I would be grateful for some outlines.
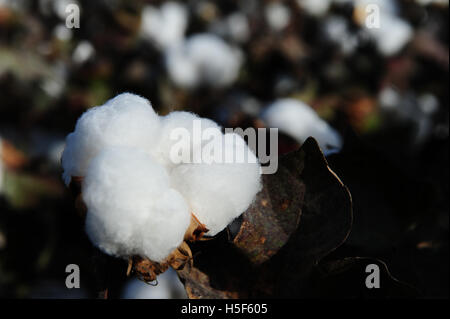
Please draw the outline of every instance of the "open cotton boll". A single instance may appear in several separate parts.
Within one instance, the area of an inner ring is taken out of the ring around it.
[[[290,9],[284,5],[280,3],[269,3],[265,8],[265,18],[269,26],[275,31],[280,31],[286,27],[289,23],[291,15]]]
[[[250,34],[250,28],[249,23],[247,17],[244,13],[238,11],[233,13],[222,19],[218,20],[212,22],[209,28],[210,32],[229,39],[237,43],[244,43],[248,41]]]
[[[298,142],[302,143],[310,136],[315,138],[324,152],[337,151],[342,147],[342,140],[340,135],[329,124],[319,117],[313,109],[304,103],[298,100],[290,98],[284,98],[276,101],[269,105],[262,115],[263,120],[266,122],[267,126],[276,128],[297,140]]]
[[[156,43],[156,45],[162,49],[167,49],[183,41],[188,21],[188,16],[186,7],[180,3],[174,2],[165,2],[159,9],[150,5],[143,8],[142,18],[141,31],[144,36],[149,38]]]
[[[203,85],[213,87],[224,87],[233,83],[238,76],[243,57],[242,53],[238,48],[232,47],[220,38],[215,35],[208,33],[192,35],[181,45],[171,48],[166,56],[166,64],[169,75],[172,80],[176,85],[187,89],[191,89]]]
[[[327,13],[332,2],[332,0],[297,0],[297,4],[304,10],[308,13],[313,16],[321,16]]]
[[[175,111],[161,118],[161,132],[158,147],[155,148],[154,154],[155,158],[169,170],[176,165],[180,164],[177,160],[177,154],[188,154],[188,160],[183,162],[194,162],[194,155],[199,153],[195,149],[201,148],[202,144],[206,142],[202,140],[202,135],[206,129],[214,129],[219,134],[221,134],[221,129],[219,125],[213,121],[205,118],[201,118],[193,113],[181,111]]]
[[[356,34],[352,34],[349,28],[348,21],[344,18],[336,15],[332,15],[327,17],[322,25],[323,31],[326,37],[337,45],[338,45],[341,51],[346,55],[353,54],[358,44],[358,38]]]
[[[171,174],[171,180],[173,187],[183,194],[189,205],[192,212],[209,230],[206,234],[213,236],[221,231],[248,208],[261,188],[260,166],[255,156],[248,148],[244,140],[238,134],[226,134],[219,139],[223,142],[221,150],[225,153],[232,151],[237,153],[236,158],[240,158],[246,154],[251,154],[244,163],[236,161],[229,163],[223,161],[219,163],[183,164],[174,168]]]
[[[139,148],[146,151],[150,151],[158,138],[159,126],[159,119],[148,100],[139,96],[128,93],[123,93],[108,101],[103,105],[92,108],[85,112],[78,120],[74,131],[67,136],[66,141],[66,146],[62,156],[62,165],[64,170],[63,177],[66,184],[70,184],[71,176],[84,176],[87,168],[91,159],[95,156],[103,149],[109,146],[130,146]]]
[[[136,255],[148,258],[153,261],[160,262],[182,243],[185,232],[190,222],[190,214],[187,204],[181,195],[175,190],[170,188],[169,177],[165,169],[157,163],[146,153],[134,148],[121,147],[107,148],[91,161],[82,184],[82,196],[88,210],[86,217],[86,231],[91,241],[100,249],[110,255],[125,257]]]
[[[126,299],[183,299],[187,298],[186,291],[175,270],[169,268],[167,271],[158,276],[158,286],[152,286],[136,278],[129,279],[122,289],[121,298]]]
[[[397,53],[412,39],[414,32],[412,26],[404,20],[395,16],[387,14],[380,14],[380,28],[363,28],[375,41],[378,49],[384,56],[391,56]]]
[[[355,4],[355,12],[354,16],[356,20],[362,27],[362,32],[374,41],[379,52],[386,56],[391,56],[396,54],[412,39],[414,32],[413,27],[406,21],[398,16],[399,9],[396,2],[392,0],[358,0]],[[375,23],[375,21],[379,22],[375,25],[370,27],[366,24],[370,22]],[[374,20],[368,16],[369,14],[373,17],[378,16],[378,19]],[[371,9],[369,6],[375,6]],[[374,11],[376,7],[378,11]]]
[[[229,15],[226,19],[226,23],[229,36],[235,41],[241,43],[245,42],[249,39],[250,35],[250,29],[248,20],[245,14],[244,14],[239,11]]]

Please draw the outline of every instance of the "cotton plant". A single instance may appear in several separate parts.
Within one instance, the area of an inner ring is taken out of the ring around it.
[[[291,17],[291,13],[289,8],[281,3],[276,2],[270,3],[266,6],[264,10],[264,14],[266,21],[270,28],[274,31],[282,31],[289,24]]]
[[[188,11],[185,5],[178,2],[169,1],[164,3],[158,8],[151,5],[146,5],[143,10],[142,14],[141,33],[142,37],[151,41],[159,48],[162,50],[166,50],[181,43],[184,39],[185,33],[188,23]]]
[[[340,134],[316,113],[310,106],[299,100],[291,98],[281,98],[269,104],[263,112],[262,117],[267,126],[277,128],[282,132],[295,139],[297,142],[302,143],[310,136],[314,137],[317,141],[319,145],[326,155],[340,151],[343,143]]]
[[[187,298],[186,292],[183,285],[179,279],[175,271],[170,269],[158,277],[158,286],[154,287],[150,286],[135,278],[129,279],[122,289],[120,298],[125,299],[183,299]]]
[[[333,1],[331,0],[298,0],[296,1],[298,5],[298,6],[304,10],[309,14],[313,16],[317,16],[317,17],[325,15],[328,11]]]
[[[128,273],[133,270],[145,281],[152,281],[169,267],[178,269],[193,260],[187,241],[201,240],[205,236],[215,236],[248,208],[261,188],[260,165],[256,157],[239,135],[232,133],[223,134],[217,123],[188,112],[173,112],[165,116],[159,116],[153,109],[149,101],[137,95],[124,92],[102,105],[91,108],[78,119],[74,131],[67,136],[65,149],[62,156],[63,178],[67,186],[80,186],[81,192],[77,199],[77,204],[85,214],[85,230],[92,243],[106,254],[127,259],[129,263]],[[173,149],[192,154],[202,154],[180,161],[174,160],[177,154]],[[196,136],[208,132],[210,138],[205,141],[196,141]],[[184,139],[177,139],[178,132],[185,132]]]
[[[362,28],[362,34],[374,41],[379,52],[385,56],[392,56],[398,53],[412,38],[414,34],[414,30],[410,23],[399,16],[398,15],[398,7],[396,2],[392,0],[378,0],[374,1],[370,0],[357,0],[354,5],[355,6],[354,13],[356,22],[360,24]],[[369,5],[374,6],[378,8],[379,20],[378,18],[379,25],[371,26],[367,25],[368,19],[370,19],[369,14],[374,15],[375,11],[368,11]]]
[[[336,15],[330,15],[324,19],[324,23],[322,25],[323,33],[327,38],[338,46],[340,50],[344,55],[348,56],[354,53],[358,45],[359,40],[357,34],[351,32],[348,23],[346,19],[340,16]]]
[[[248,19],[246,14],[240,11],[236,11],[219,20],[214,20],[209,28],[210,32],[214,33],[229,39],[235,43],[241,44],[245,43],[249,40],[251,31]]]
[[[240,68],[243,62],[243,54],[239,48],[230,45],[219,37],[211,33],[202,33],[192,35],[183,42],[167,51],[165,59],[166,63],[166,67],[170,78],[176,86],[189,90],[204,86],[215,88],[221,88],[229,86],[234,83],[239,74]]]

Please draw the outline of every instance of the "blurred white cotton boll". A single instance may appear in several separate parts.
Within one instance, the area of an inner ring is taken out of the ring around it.
[[[91,58],[95,54],[95,50],[91,43],[87,41],[81,41],[76,47],[73,53],[72,58],[75,63],[81,64],[85,62]]]
[[[241,43],[245,42],[249,39],[250,33],[250,29],[246,15],[240,12],[235,12],[227,17],[226,20],[229,36],[235,41]]]
[[[86,217],[86,231],[91,241],[100,249],[106,253],[115,256],[125,257],[137,255],[159,262],[168,256],[183,240],[184,234],[190,222],[190,214],[187,204],[181,195],[169,186],[169,177],[165,169],[157,163],[146,153],[133,148],[116,147],[107,149],[103,151],[91,161],[86,175],[82,183],[82,196],[88,210]]]
[[[403,19],[387,14],[380,14],[380,28],[363,28],[376,42],[378,50],[385,56],[390,56],[398,53],[412,38],[414,33],[411,25]]]
[[[53,28],[53,34],[58,40],[63,41],[69,41],[72,37],[72,30],[66,27],[65,24],[59,24]]]
[[[339,16],[330,16],[325,19],[323,25],[323,29],[326,37],[328,38],[339,46],[341,51],[345,54],[352,54],[355,50],[358,44],[358,38],[356,34],[352,34],[349,29],[347,21],[343,18]]]
[[[103,105],[92,108],[85,112],[78,120],[74,131],[67,136],[66,141],[66,146],[62,156],[62,165],[64,170],[63,177],[66,185],[70,184],[71,176],[84,176],[87,168],[91,159],[95,156],[103,149],[110,146],[126,146],[135,147],[150,152],[159,137],[159,118],[151,106],[150,102],[144,98],[130,93],[123,93],[108,101]]]
[[[186,7],[182,4],[177,2],[164,2],[159,9],[150,5],[145,6],[143,10],[142,17],[141,31],[144,37],[146,37],[155,42],[158,47],[165,50],[183,41],[188,22],[188,15]]]
[[[189,153],[189,162],[194,161],[194,149],[199,149],[205,141],[201,141],[201,134],[207,129],[215,129],[219,135],[221,133],[221,129],[219,125],[213,121],[205,118],[201,118],[193,113],[180,111],[175,111],[161,118],[161,132],[158,147],[155,148],[154,154],[155,158],[169,170],[176,165],[181,163],[175,163],[171,152],[175,152],[175,146],[183,152]],[[180,133],[187,132],[189,136],[182,136],[177,134]],[[194,133],[194,127],[196,130]]]
[[[273,2],[268,4],[265,8],[265,18],[270,27],[275,31],[280,31],[286,27],[289,24],[291,13],[289,8],[282,4],[277,2]]]
[[[243,54],[239,49],[229,45],[223,40],[215,35],[207,33],[190,36],[183,44],[171,48],[166,56],[166,64],[169,75],[173,82],[178,86],[190,89],[203,85],[214,87],[224,87],[231,84],[235,81],[239,74],[240,67],[243,61]]]
[[[439,108],[439,102],[435,95],[428,93],[421,95],[418,99],[418,101],[419,107],[422,112],[427,115],[435,113]]]
[[[297,0],[297,4],[308,13],[311,15],[316,16],[321,16],[325,14],[328,10],[332,2],[332,0]]]
[[[391,56],[396,54],[412,39],[414,32],[413,27],[406,21],[398,16],[398,12],[399,10],[396,2],[392,0],[358,0],[355,4],[357,22],[361,24],[363,33],[373,40],[375,42],[379,52],[386,56]],[[379,25],[370,27],[366,25],[367,14],[375,15],[375,11],[367,11],[368,5],[374,5],[378,8],[379,20]]]
[[[175,167],[171,174],[171,180],[173,187],[177,189],[186,199],[192,212],[209,230],[206,234],[212,236],[223,230],[226,226],[245,211],[251,204],[255,196],[261,188],[261,170],[259,164],[253,154],[253,158],[244,163],[236,161],[231,163],[193,164],[185,164]],[[239,135],[234,134],[226,134],[222,137],[223,141],[222,148],[224,152],[234,151],[242,155],[247,154],[248,148],[243,139]]]
[[[393,88],[388,86],[384,88],[379,92],[378,96],[378,100],[381,108],[387,111],[392,110],[393,110],[398,107],[401,102],[401,97],[398,91]]]
[[[155,286],[149,285],[142,281],[136,278],[131,279],[125,284],[120,298],[127,299],[186,299],[187,295],[183,285],[175,272],[171,267],[165,272],[157,276],[158,284]]]
[[[266,122],[267,126],[277,128],[282,132],[294,138],[301,144],[310,136],[314,137],[326,155],[334,151],[339,151],[342,146],[342,139],[338,132],[333,129],[329,124],[319,117],[315,111],[309,106],[298,100],[290,98],[283,98],[276,101],[269,105],[262,115],[263,120]]]

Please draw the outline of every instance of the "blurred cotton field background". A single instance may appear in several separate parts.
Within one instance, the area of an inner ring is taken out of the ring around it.
[[[100,105],[118,93],[129,91],[149,99],[160,115],[175,110],[186,110],[214,120],[224,127],[276,127],[280,129],[279,154],[295,149],[310,135],[316,137],[333,168],[352,193],[354,204],[354,225],[348,241],[335,254],[349,256],[374,256],[387,261],[394,276],[417,287],[425,297],[448,297],[448,136],[449,132],[448,67],[448,0],[376,0],[206,1],[140,1],[0,0],[0,297],[35,298],[95,298],[95,274],[92,270],[92,248],[85,235],[71,198],[61,179],[60,157],[65,144],[65,136],[72,131],[78,117],[89,107]],[[156,288],[126,277],[126,265],[117,260],[108,272],[117,298],[185,298],[183,287],[174,272],[163,273]],[[76,263],[81,269],[81,289],[66,289],[65,266]],[[68,4],[76,4],[80,10],[80,28],[67,28]],[[368,5],[376,5],[380,27],[368,28]]]

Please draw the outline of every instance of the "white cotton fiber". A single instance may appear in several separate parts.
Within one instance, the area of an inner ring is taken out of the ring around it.
[[[236,42],[242,43],[248,40],[250,36],[250,28],[248,20],[245,14],[238,11],[232,14],[227,17],[225,21],[228,33],[231,38]]]
[[[177,275],[174,269],[168,269],[167,271],[159,275],[157,279],[159,285],[153,286],[148,284],[136,278],[129,279],[122,289],[121,296],[122,299],[178,299],[187,299],[186,290]]]
[[[358,44],[359,40],[357,35],[351,32],[348,23],[346,19],[340,16],[336,15],[331,15],[323,19],[322,26],[324,34],[329,40],[336,44],[345,55],[349,55],[353,54]]]
[[[362,28],[362,34],[367,36],[374,41],[379,52],[386,56],[391,56],[397,54],[412,38],[414,34],[413,28],[409,22],[398,16],[399,8],[397,2],[392,0],[358,0],[355,4],[355,9],[361,13],[357,22],[361,24]],[[377,12],[379,16],[378,23],[380,24],[370,27],[366,24],[372,20],[371,16],[375,17],[375,11],[371,10],[370,9],[369,5],[374,5],[379,9]]]
[[[62,156],[62,165],[64,170],[63,177],[66,184],[70,182],[71,176],[84,176],[90,160],[106,147],[113,146],[126,146],[135,147],[150,152],[153,148],[158,138],[159,128],[159,119],[148,100],[139,96],[128,93],[123,93],[108,101],[104,105],[91,108],[82,115],[78,120],[74,131],[67,136],[66,141],[66,146]]]
[[[332,0],[297,0],[297,4],[304,10],[309,14],[315,16],[322,16],[327,13],[332,3]]]
[[[163,3],[159,9],[153,6],[148,5],[143,9],[141,31],[143,35],[151,40],[161,49],[165,50],[183,41],[188,21],[188,15],[186,7],[179,3],[170,1]]]
[[[82,185],[83,199],[88,209],[86,220],[86,231],[90,239],[96,246],[107,254],[124,257],[139,255],[157,262],[161,261],[169,255],[183,240],[184,234],[190,222],[190,214],[187,204],[182,196],[169,186],[169,177],[165,169],[157,163],[146,153],[134,148],[120,147],[106,149],[91,161]]]
[[[329,124],[319,117],[313,109],[304,103],[298,100],[290,98],[283,98],[274,102],[267,107],[262,116],[268,127],[272,127],[277,128],[281,131],[297,140],[298,142],[302,143],[310,136],[315,138],[324,152],[340,150],[342,146],[342,140],[340,135]]]
[[[261,167],[255,155],[251,152],[243,138],[236,134],[223,134],[219,125],[213,121],[188,112],[173,112],[161,118],[156,114],[147,100],[136,95],[124,93],[100,106],[92,108],[81,116],[74,131],[67,136],[65,149],[62,156],[63,175],[67,185],[73,175],[83,177],[81,194],[87,207],[86,222],[86,231],[93,244],[107,254],[126,258],[130,256],[138,255],[160,263],[182,243],[193,213],[209,230],[208,235],[215,235],[246,210],[261,187]],[[189,155],[180,162],[174,162],[173,149]]]
[[[255,157],[250,151],[250,157],[243,163],[236,161],[229,163],[224,162],[208,164],[204,163],[198,164],[185,164],[175,167],[171,174],[171,180],[172,186],[178,190],[187,200],[192,212],[209,230],[206,234],[211,236],[215,235],[222,230],[237,217],[243,213],[249,206],[261,188],[260,171],[260,166]],[[247,154],[249,150],[243,139],[238,134],[226,134],[222,137],[223,143],[223,151],[228,152],[233,150],[238,152]]]
[[[206,129],[215,129],[219,134],[221,129],[219,125],[213,121],[205,118],[201,118],[193,113],[180,111],[175,111],[161,118],[161,131],[159,143],[154,153],[155,158],[169,170],[176,165],[179,164],[171,153],[178,149],[182,152],[189,153],[189,162],[194,161],[194,155],[197,149],[201,147],[206,141],[201,141],[201,136]],[[188,133],[187,140],[176,134],[184,132]]]
[[[396,16],[381,13],[381,17],[380,28],[367,28],[363,29],[375,40],[378,49],[384,56],[391,56],[397,54],[412,38],[414,34],[414,31],[411,25],[406,21]]]
[[[270,2],[265,8],[265,18],[269,26],[275,31],[280,31],[284,29],[288,25],[290,21],[291,15],[290,9],[286,6],[280,3],[276,2]]]
[[[169,50],[166,56],[166,65],[170,77],[175,84],[183,88],[192,89],[202,85],[213,87],[225,87],[233,83],[238,76],[243,57],[239,49],[228,45],[225,41],[213,34],[207,33],[190,36],[184,43]]]

